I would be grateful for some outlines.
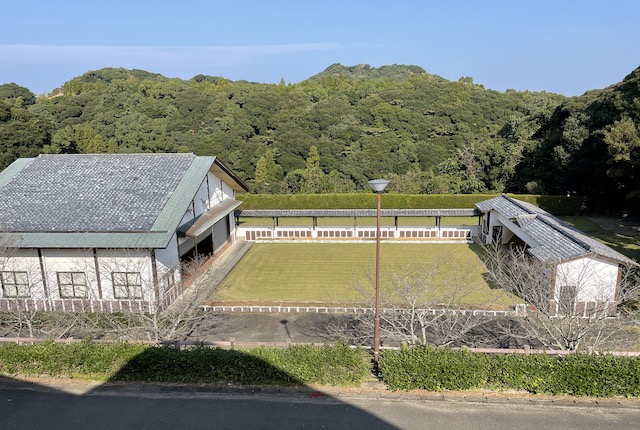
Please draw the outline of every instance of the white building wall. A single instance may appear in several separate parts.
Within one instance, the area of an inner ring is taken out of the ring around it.
[[[166,279],[169,274],[173,272],[173,279],[176,285],[181,281],[179,268],[180,264],[177,237],[178,234],[174,233],[166,248],[155,249],[156,262],[156,266],[158,278],[158,281],[166,292],[167,287],[168,287]]]
[[[184,214],[179,224],[182,225],[227,199],[233,198],[234,194],[233,190],[219,178],[209,171],[207,176],[202,182],[192,201],[192,203]]]
[[[210,201],[207,188],[207,182],[205,177],[203,180],[199,188],[194,197],[193,201],[195,209],[194,215],[196,216],[200,215],[206,211],[210,208]]]
[[[601,303],[614,301],[616,292],[618,275],[618,264],[603,261],[590,257],[582,258],[558,264],[556,269],[555,290],[555,300],[559,299],[558,294],[562,286],[571,286],[576,288],[577,292],[576,300],[580,302],[596,302]]]
[[[143,300],[151,301],[155,299],[155,286],[153,276],[152,260],[149,250],[142,249],[138,250],[125,249],[121,250],[117,249],[99,249],[97,252],[102,293],[105,300],[115,300],[112,278],[112,272],[129,272],[140,273],[141,277],[142,285]]]
[[[99,297],[93,252],[91,249],[42,249],[41,251],[47,286],[49,290],[49,297],[52,299],[61,299],[60,288],[58,281],[58,272],[81,272],[85,274],[88,298],[93,299],[98,299]]]
[[[43,284],[38,254],[36,249],[19,249],[11,251],[9,255],[0,257],[0,270],[8,272],[27,272],[27,276],[29,284],[30,291],[33,298],[41,299],[45,297],[45,292]],[[4,291],[0,287],[0,298],[4,298]]]
[[[226,183],[212,173],[208,172],[208,177],[210,189],[210,193],[211,205],[212,207],[224,200],[234,197],[234,191]]]

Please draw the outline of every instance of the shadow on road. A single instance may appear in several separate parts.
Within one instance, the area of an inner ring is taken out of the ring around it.
[[[0,428],[4,430],[19,429],[172,429],[226,428],[241,429],[323,428],[392,429],[397,428],[376,416],[316,388],[305,385],[289,374],[259,358],[241,351],[201,348],[179,351],[168,347],[148,349],[130,360],[106,383],[97,385],[84,382],[45,380],[31,382],[0,375]],[[203,353],[210,354],[211,360],[197,359]],[[255,386],[238,384],[250,380]],[[174,381],[155,385],[154,381]],[[264,386],[269,381],[277,385]]]

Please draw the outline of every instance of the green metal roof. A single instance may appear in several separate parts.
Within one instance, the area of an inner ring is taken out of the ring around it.
[[[0,187],[4,186],[18,173],[31,163],[35,158],[21,158],[16,160],[4,170],[0,174]]]

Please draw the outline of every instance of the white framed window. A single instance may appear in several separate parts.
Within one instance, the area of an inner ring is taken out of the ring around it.
[[[117,299],[142,299],[143,297],[141,277],[139,272],[112,272],[112,282],[114,290],[114,297]]]
[[[86,276],[84,272],[57,272],[58,284],[61,298],[85,298],[88,296],[87,291]]]
[[[26,298],[30,297],[30,288],[28,280],[28,276],[26,271],[2,271],[0,274],[0,283],[2,284],[3,296],[6,298]]]

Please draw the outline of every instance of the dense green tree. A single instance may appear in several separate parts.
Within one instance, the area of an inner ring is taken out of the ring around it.
[[[267,149],[265,153],[258,160],[256,164],[255,180],[254,183],[257,189],[258,190],[264,192],[272,192],[279,188],[279,183],[282,179],[283,174],[282,167],[276,163],[277,149]]]
[[[344,66],[336,64],[298,84],[263,84],[199,75],[189,80],[171,79],[145,71],[109,68],[88,72],[64,84],[60,93],[36,98],[28,89],[12,84],[0,85],[0,140],[3,167],[18,157],[33,156],[43,152],[192,152],[220,157],[258,192],[324,192],[368,190],[367,180],[375,176],[393,179],[389,191],[431,193],[435,192],[540,191],[563,194],[569,191],[589,195],[594,202],[605,198],[623,200],[637,194],[638,151],[636,138],[640,127],[640,81],[637,70],[618,84],[571,98],[548,93],[487,90],[467,76],[454,83],[414,66]]]

